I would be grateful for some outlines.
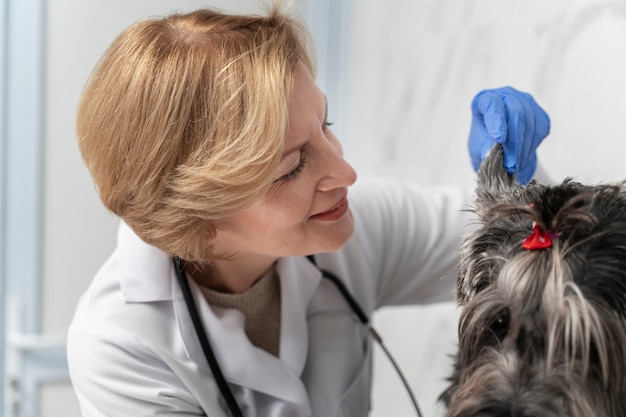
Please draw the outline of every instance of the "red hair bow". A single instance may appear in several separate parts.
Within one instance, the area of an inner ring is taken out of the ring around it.
[[[550,248],[552,245],[552,239],[558,237],[558,234],[554,233],[548,232],[544,230],[536,224],[533,224],[533,231],[530,236],[527,237],[522,244],[522,248],[529,250],[536,250]]]

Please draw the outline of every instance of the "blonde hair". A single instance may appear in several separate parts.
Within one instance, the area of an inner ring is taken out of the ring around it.
[[[106,52],[92,74],[82,94],[77,114],[77,133],[82,156],[93,177],[101,199],[106,207],[121,218],[145,241],[169,253],[193,262],[204,262],[221,257],[213,242],[216,232],[215,221],[226,218],[250,205],[269,185],[282,154],[287,120],[287,104],[297,63],[301,61],[315,75],[314,57],[309,34],[302,25],[275,6],[264,16],[230,15],[211,10],[203,10],[137,22],[119,35]]]

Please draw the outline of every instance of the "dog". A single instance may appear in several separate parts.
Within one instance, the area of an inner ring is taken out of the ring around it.
[[[525,186],[518,185],[503,167],[501,146],[496,145],[478,170],[474,210],[480,224],[464,238],[459,254],[456,296],[460,311],[458,334],[458,350],[454,357],[454,368],[447,387],[440,397],[446,408],[446,417],[626,417],[626,183],[584,185],[567,178],[559,185],[546,186],[534,181]]]

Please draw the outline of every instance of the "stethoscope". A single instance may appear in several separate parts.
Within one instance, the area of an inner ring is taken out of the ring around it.
[[[177,257],[173,258],[176,274],[198,338],[205,356],[221,393],[224,398],[229,409],[234,417],[243,417],[241,410],[219,366],[204,328],[184,272],[184,261]],[[378,333],[372,326],[368,318],[342,281],[333,273],[319,267],[314,257],[311,255],[306,257],[319,269],[323,276],[335,285],[359,320],[367,329],[374,340],[381,348],[391,363],[406,389],[418,417],[423,417],[416,398],[399,366],[384,344],[382,339]]]

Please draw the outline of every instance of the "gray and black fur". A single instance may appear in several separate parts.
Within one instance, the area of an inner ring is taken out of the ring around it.
[[[458,333],[459,346],[449,387],[439,398],[446,404],[448,417],[626,417],[626,188],[624,183],[612,185],[583,185],[568,179],[558,186],[545,186],[533,181],[527,186],[518,186],[503,168],[501,147],[496,147],[480,168],[477,183],[475,209],[480,221],[479,228],[466,237],[460,252],[458,269],[457,298],[461,311]],[[556,235],[550,248],[538,250],[524,250],[521,243],[531,234],[533,223]]]

